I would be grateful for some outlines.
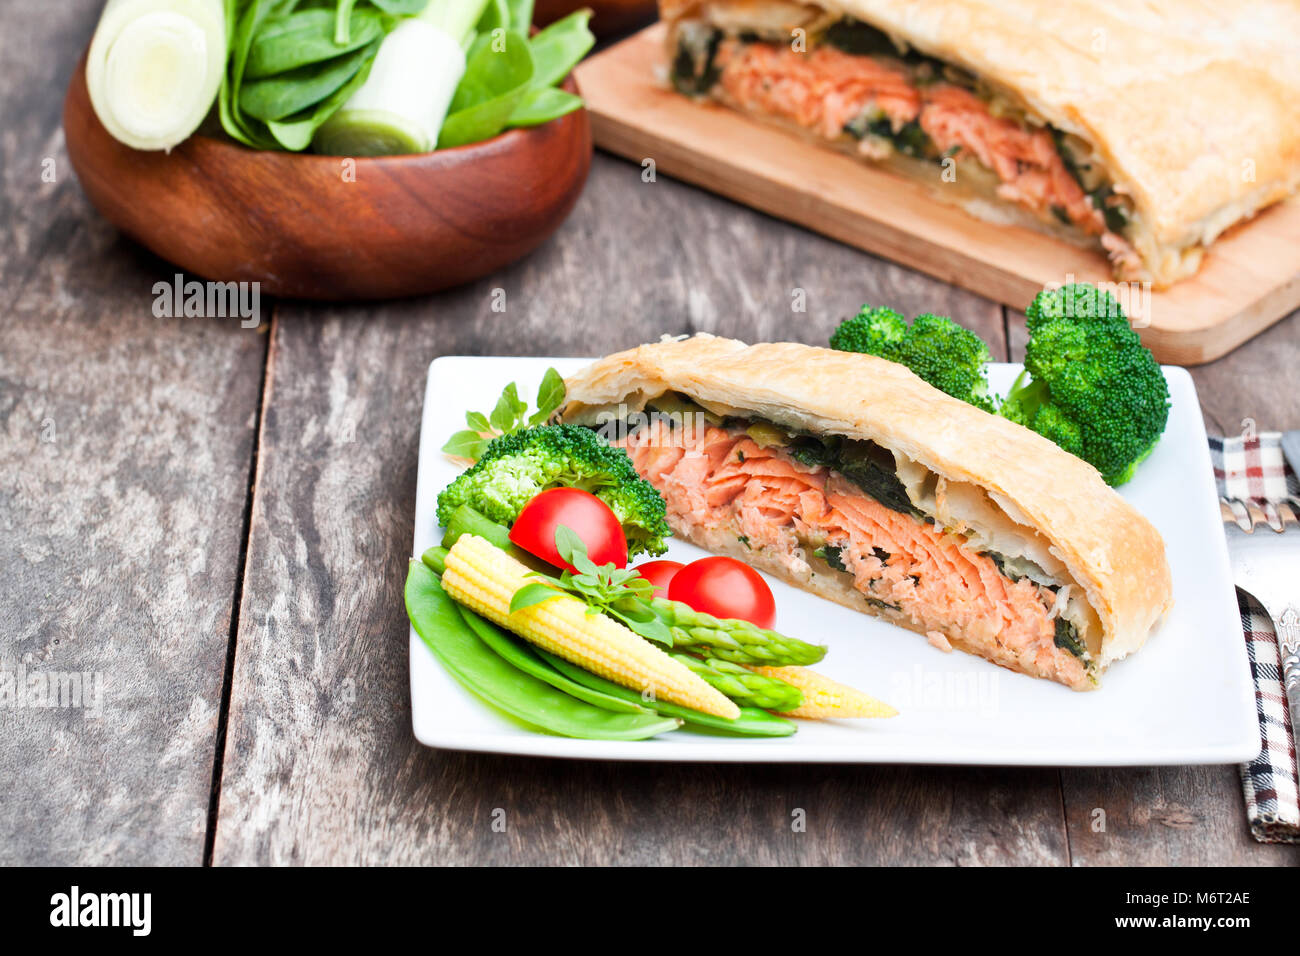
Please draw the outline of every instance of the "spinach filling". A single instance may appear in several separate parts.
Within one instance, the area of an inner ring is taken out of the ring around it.
[[[1101,211],[1108,230],[1121,235],[1128,225],[1128,214],[1122,206],[1110,203],[1110,199],[1117,195],[1109,182],[1103,182],[1091,188],[1089,186],[1089,176],[1092,168],[1090,164],[1081,164],[1073,154],[1065,140],[1065,135],[1061,130],[1049,126],[1058,154],[1067,170],[1088,196],[1093,207]],[[1069,224],[1068,219],[1061,214],[1057,215]]]
[[[795,435],[787,447],[790,456],[806,465],[827,467],[840,473],[867,495],[889,509],[918,518],[932,520],[913,506],[904,486],[898,478],[892,453],[871,441],[846,439],[838,436],[819,437],[810,435]]]
[[[702,34],[697,31],[690,33],[683,31],[679,36],[677,50],[670,67],[670,78],[674,88],[685,95],[696,96],[706,94],[720,79],[720,71],[715,62],[717,51],[722,39],[722,32],[715,29]]]
[[[885,55],[901,58],[903,55],[887,34],[877,28],[852,18],[845,18],[830,25],[822,35],[822,42],[853,55]]]
[[[1079,659],[1085,659],[1087,652],[1085,647],[1078,634],[1076,626],[1058,615],[1055,622],[1054,644],[1058,647],[1065,649]]]
[[[932,140],[916,120],[909,121],[895,130],[891,121],[881,113],[873,116],[864,114],[846,124],[843,131],[859,140],[872,136],[887,140],[901,153],[915,158],[942,159]]]
[[[846,572],[849,570],[842,560],[843,548],[839,546],[826,545],[814,551],[814,555],[825,561],[828,566],[837,571]]]

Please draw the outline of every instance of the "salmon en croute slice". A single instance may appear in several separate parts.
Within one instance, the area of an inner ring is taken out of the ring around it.
[[[674,532],[711,551],[729,554],[809,591],[923,634],[936,648],[962,650],[1016,671],[1082,690],[1095,688],[1106,665],[1139,648],[1171,603],[1170,574],[1160,534],[1085,463],[1029,430],[938,392],[902,366],[873,357],[788,343],[749,346],[726,338],[698,337],[649,345],[607,357],[568,380],[564,420],[597,428],[627,451],[638,471],[663,493]]]

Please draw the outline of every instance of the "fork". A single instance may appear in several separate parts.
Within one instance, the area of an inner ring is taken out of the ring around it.
[[[1220,503],[1235,585],[1250,594],[1265,608],[1276,628],[1282,665],[1282,682],[1285,689],[1293,733],[1300,733],[1300,515],[1288,502],[1270,503],[1263,507],[1253,502],[1222,498]]]

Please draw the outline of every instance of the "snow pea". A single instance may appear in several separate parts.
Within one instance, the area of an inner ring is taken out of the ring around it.
[[[438,578],[424,563],[411,562],[405,589],[406,608],[413,626],[431,652],[464,687],[491,704],[521,720],[557,735],[589,739],[640,740],[676,729],[682,721],[652,713],[618,713],[578,700],[512,665],[485,644],[463,619],[456,605],[443,590]]]
[[[638,703],[591,689],[565,676],[545,662],[525,643],[467,608],[458,605],[461,616],[482,641],[505,660],[519,669],[572,696],[607,710],[625,713],[652,713],[651,709]]]
[[[660,713],[684,720],[688,727],[704,728],[712,732],[748,736],[777,737],[789,736],[797,732],[797,725],[789,720],[755,707],[741,707],[741,716],[733,720],[714,716],[662,701],[655,701],[651,706]],[[539,656],[564,675],[593,689],[629,700],[641,702],[641,694],[583,670],[548,652],[538,649]]]

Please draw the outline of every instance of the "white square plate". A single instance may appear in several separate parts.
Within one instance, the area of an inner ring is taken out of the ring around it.
[[[1165,540],[1173,575],[1175,608],[1141,651],[1109,668],[1098,691],[1079,694],[1056,684],[1019,675],[959,652],[944,655],[918,636],[770,579],[778,607],[777,629],[830,647],[819,670],[895,705],[901,714],[889,720],[799,722],[799,732],[785,739],[744,739],[678,732],[640,743],[568,739],[537,731],[492,708],[465,690],[439,665],[412,629],[409,637],[414,736],[426,745],[452,749],[578,758],[695,761],[893,763],[1083,766],[1232,763],[1252,759],[1259,749],[1254,700],[1203,424],[1193,382],[1185,369],[1167,368],[1173,406],[1165,436],[1135,478],[1119,491],[1157,526]],[[548,365],[566,375],[587,363],[582,359],[442,357],[431,363],[423,412],[415,519],[414,554],[418,556],[441,539],[435,516],[437,494],[459,471],[439,450],[451,433],[464,427],[465,410],[490,410],[505,385],[513,380],[530,401]],[[990,384],[1000,392],[1009,387],[1020,366],[1003,364],[990,367]],[[686,562],[705,552],[675,539],[666,557]]]

